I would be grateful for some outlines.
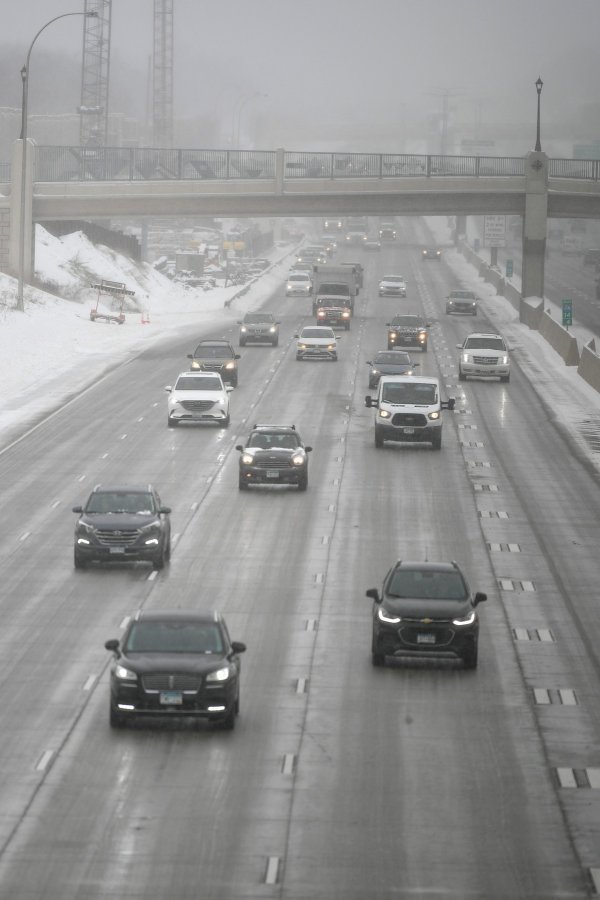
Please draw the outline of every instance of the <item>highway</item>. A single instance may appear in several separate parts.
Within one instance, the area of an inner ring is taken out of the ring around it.
[[[310,300],[285,297],[283,287],[264,301],[282,322],[279,347],[248,346],[241,350],[239,387],[232,393],[232,425],[226,431],[209,425],[167,429],[165,388],[187,365],[186,356],[200,337],[238,338],[234,308],[219,331],[204,335],[185,331],[129,361],[0,454],[0,552],[1,732],[0,897],[12,900],[189,900],[321,900],[584,898],[592,895],[591,869],[600,866],[600,642],[596,555],[600,540],[600,501],[595,470],[578,457],[526,375],[527,347],[514,347],[510,382],[458,380],[455,345],[471,330],[494,330],[493,320],[445,316],[444,297],[457,284],[445,263],[422,262],[411,226],[403,222],[401,240],[369,255],[343,248],[340,258],[362,258],[367,271],[351,330],[339,338],[339,363],[295,361],[293,333],[310,318]],[[235,732],[223,732],[198,723],[145,721],[115,732],[108,725],[109,654],[103,647],[137,608],[214,607],[224,611],[233,640],[243,640],[241,709]],[[485,591],[477,671],[450,661],[405,661],[374,669],[370,655],[371,603],[365,596],[397,558],[458,560],[475,590]],[[368,359],[385,345],[385,323],[400,312],[424,312],[432,323],[429,353],[418,354],[419,374],[438,374],[457,408],[445,416],[442,452],[418,445],[374,447],[372,410],[366,409]],[[73,512],[96,482],[133,483],[152,481],[172,510],[173,554],[169,568],[157,573],[139,565],[73,570]],[[274,487],[237,491],[238,445],[255,422],[295,423],[311,452],[308,491]],[[377,280],[390,272],[407,275],[408,299],[377,298]]]

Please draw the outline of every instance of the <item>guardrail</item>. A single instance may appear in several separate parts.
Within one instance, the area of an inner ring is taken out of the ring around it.
[[[35,182],[84,181],[228,180],[255,179],[273,180],[276,176],[278,151],[206,150],[138,148],[103,148],[35,146]],[[496,157],[395,154],[326,153],[287,151],[283,153],[283,177],[289,179],[317,179],[441,177],[510,177],[525,175],[525,161],[524,157]],[[600,160],[549,159],[549,177],[600,182]],[[10,183],[11,163],[0,163],[0,183]]]

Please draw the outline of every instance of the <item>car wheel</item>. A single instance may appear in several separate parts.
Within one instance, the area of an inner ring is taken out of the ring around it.
[[[238,386],[238,379],[236,375],[234,378],[233,377],[230,383],[234,388]]]
[[[382,436],[378,431],[376,428],[375,433],[375,435],[374,440],[376,449],[377,448],[382,448],[384,443],[384,440]]]
[[[475,316],[477,316],[477,311],[475,311],[477,310],[473,311],[472,315]]]
[[[173,428],[178,426],[178,422],[175,418],[168,417],[167,423],[169,427]]]
[[[469,649],[464,655],[463,659],[465,668],[468,669],[473,669],[477,668],[478,658],[478,645],[475,641]]]
[[[441,428],[439,434],[434,434],[432,441],[432,450],[440,450],[442,445],[442,439]]]
[[[227,730],[229,731],[234,730],[235,726],[236,713],[235,710],[235,703],[231,708],[227,714],[220,722],[220,726],[223,730]]]
[[[74,569],[85,569],[87,566],[87,561],[83,559],[83,557],[75,551],[74,554]]]
[[[510,380],[510,375],[505,375],[507,376],[500,376],[500,381],[506,383],[508,383]]]
[[[154,570],[161,570],[165,567],[166,553],[166,548],[163,546],[160,551],[156,554],[152,560],[152,566]]]
[[[299,479],[298,484],[298,490],[301,491],[306,491],[308,484],[308,478],[306,474]]]
[[[296,361],[302,361],[302,356],[301,356],[297,354],[296,357]]]
[[[241,477],[240,476],[238,485],[240,491],[248,490],[249,485],[247,481]]]
[[[123,728],[125,724],[124,718],[116,712],[111,701],[109,708],[109,720],[111,728]]]
[[[466,381],[466,376],[459,367],[458,377],[460,382],[461,381]]]

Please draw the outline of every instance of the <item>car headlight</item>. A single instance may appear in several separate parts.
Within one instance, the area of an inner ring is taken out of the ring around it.
[[[418,337],[419,341],[424,342],[422,341],[426,340],[427,336],[426,332],[419,332]]]
[[[381,375],[381,374],[380,370],[374,368],[371,370],[371,374],[374,376]]]
[[[137,681],[137,674],[118,663],[114,666],[114,673],[115,677],[121,680]]]
[[[391,414],[388,410],[382,409],[381,408],[378,412],[379,417],[384,418],[391,418]]]
[[[440,418],[440,414],[439,411],[434,411],[428,414],[428,418],[432,420],[436,420]]]
[[[342,314],[342,318],[349,318],[350,316],[350,315],[349,311],[344,311]]]
[[[201,363],[201,362],[197,360],[193,360],[191,364],[191,369],[200,369],[202,364]]]
[[[334,343],[332,343],[327,345],[327,349],[330,351],[334,351],[336,348],[336,344]]]
[[[235,362],[233,361],[229,361],[229,362],[225,364],[224,368],[228,370],[231,370],[235,368]]]
[[[394,341],[397,339],[397,334],[395,333],[391,333],[388,335],[388,339],[393,342]]]
[[[275,333],[276,331],[276,326],[271,326],[269,330],[270,333]]]
[[[466,616],[455,619],[453,619],[453,624],[456,626],[467,626],[473,624],[475,620],[476,616],[475,610],[471,610]]]
[[[77,526],[77,533],[82,535],[91,534],[96,530],[93,525],[83,522],[79,522]]]
[[[297,349],[299,350],[303,350],[307,349],[307,345],[304,343],[300,343],[297,345]]]
[[[401,622],[401,617],[392,614],[388,612],[381,606],[379,606],[377,614],[379,620],[388,624],[397,624]]]
[[[252,454],[247,453],[243,453],[241,457],[241,462],[245,465],[251,465],[253,462],[254,458]]]
[[[501,358],[501,364],[506,365],[508,365],[509,361],[509,359],[508,355],[506,355]]]
[[[462,354],[462,362],[464,363],[468,363],[471,361],[470,358],[470,354],[465,352],[465,353]]]
[[[223,682],[229,679],[231,674],[231,670],[229,666],[226,666],[210,673],[206,677],[206,682]]]
[[[246,333],[247,329],[246,326],[242,326],[240,330],[242,334],[243,333]]]
[[[304,454],[295,454],[291,459],[292,464],[295,466],[300,466],[304,464],[305,460]]]

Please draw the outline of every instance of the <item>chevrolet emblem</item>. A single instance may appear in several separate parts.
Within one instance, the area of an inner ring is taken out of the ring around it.
[[[430,618],[425,618],[421,620],[422,625],[423,624],[430,624],[434,621]]]

